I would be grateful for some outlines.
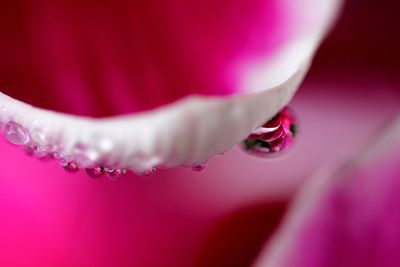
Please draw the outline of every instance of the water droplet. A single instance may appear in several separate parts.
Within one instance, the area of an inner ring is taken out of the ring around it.
[[[35,151],[34,156],[40,159],[48,159],[52,156],[43,148],[41,147],[37,147],[39,148]]]
[[[86,174],[92,178],[99,178],[104,175],[105,170],[104,172],[104,168],[99,166],[99,167],[90,168],[86,168],[85,170]]]
[[[26,144],[25,143],[24,150],[27,155],[36,157],[42,160],[48,160],[53,159],[53,153],[52,155],[53,147],[50,145],[48,145],[44,147],[41,147],[37,144],[33,142],[30,142]]]
[[[126,173],[126,170],[124,169],[107,169],[106,172],[110,178],[115,179],[123,177]]]
[[[77,172],[79,169],[78,165],[74,162],[73,161],[64,163],[64,162],[61,161],[61,164],[66,171],[71,172]]]
[[[141,175],[145,177],[147,177],[153,175],[155,172],[156,174],[157,169],[153,167],[154,168],[151,168],[144,170],[138,173]]]
[[[5,126],[4,133],[7,140],[11,143],[17,145],[23,145],[29,142],[30,138],[29,134],[27,130],[17,123],[13,121],[9,121]]]
[[[201,171],[205,170],[206,166],[205,164],[195,164],[192,166],[192,170],[197,172],[201,172]]]
[[[38,146],[35,144],[31,142],[27,143],[24,147],[24,150],[27,155],[30,156],[34,156],[37,150],[38,150]]]
[[[88,169],[94,168],[95,163],[98,157],[98,153],[94,150],[87,147],[81,144],[77,144],[74,148],[73,153],[73,158],[76,163],[82,168],[90,168]]]
[[[53,152],[53,158],[56,160],[62,160],[63,158],[63,156],[58,152]]]
[[[248,153],[262,157],[269,157],[278,155],[278,153],[285,150],[292,145],[295,136],[297,132],[298,123],[297,117],[292,109],[285,107],[282,111],[277,114],[274,118],[266,123],[261,127],[250,134],[247,139],[243,142],[244,148]],[[275,129],[272,131],[266,131],[260,128],[269,129]]]
[[[30,135],[32,142],[33,142],[39,146],[42,147],[46,146],[49,142],[47,137],[44,131],[37,129],[33,129],[35,130],[31,131]]]

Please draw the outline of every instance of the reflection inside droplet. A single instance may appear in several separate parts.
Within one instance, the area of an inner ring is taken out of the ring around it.
[[[269,157],[277,155],[291,146],[297,133],[298,125],[297,117],[292,109],[288,107],[286,107],[281,111],[272,119],[259,128],[253,131],[243,142],[243,146],[245,151],[251,154],[262,157]],[[269,129],[267,131],[263,129]]]

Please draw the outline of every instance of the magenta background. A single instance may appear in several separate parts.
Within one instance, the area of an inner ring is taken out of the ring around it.
[[[266,161],[254,159],[235,149],[223,156],[217,156],[211,160],[205,172],[195,173],[185,169],[163,171],[147,179],[132,176],[118,182],[113,182],[106,179],[93,180],[80,173],[72,175],[64,172],[56,164],[32,160],[3,140],[0,141],[0,161],[3,166],[0,171],[0,266],[206,266],[248,266],[278,222],[288,200],[313,171],[323,164],[345,160],[368,141],[379,128],[398,110],[400,99],[398,72],[399,53],[396,48],[398,32],[396,11],[400,5],[394,1],[370,1],[355,0],[349,1],[337,28],[324,44],[318,54],[313,68],[292,104],[301,118],[302,128],[295,151],[282,160]]]

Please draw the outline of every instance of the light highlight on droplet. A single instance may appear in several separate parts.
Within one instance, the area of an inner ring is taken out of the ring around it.
[[[292,109],[286,107],[272,119],[259,128],[254,130],[243,142],[243,146],[245,151],[251,154],[262,157],[269,157],[278,155],[289,147],[291,146],[297,133],[298,123],[297,117]]]
[[[4,130],[4,134],[7,140],[11,143],[17,145],[22,145],[26,144],[30,141],[30,137],[28,131],[19,124],[13,121],[9,121],[5,126]]]

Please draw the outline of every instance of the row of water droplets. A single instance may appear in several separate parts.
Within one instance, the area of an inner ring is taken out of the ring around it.
[[[127,170],[121,169],[109,168],[101,166],[95,166],[95,163],[91,159],[90,151],[86,151],[85,147],[81,145],[77,145],[74,150],[75,151],[74,156],[64,156],[60,151],[62,146],[55,144],[49,144],[45,132],[40,130],[34,130],[30,132],[19,124],[11,120],[4,124],[3,129],[5,138],[11,143],[18,146],[22,146],[26,154],[44,160],[58,160],[64,169],[69,172],[76,172],[83,168],[91,178],[98,178],[106,174],[111,178],[119,178],[126,174]]]
[[[0,127],[4,132],[5,138],[11,143],[15,145],[22,146],[27,154],[45,160],[55,159],[59,161],[62,167],[69,172],[76,172],[83,168],[89,177],[98,178],[106,174],[111,178],[118,178],[123,176],[127,173],[127,169],[114,168],[95,165],[99,153],[80,144],[75,144],[72,156],[61,154],[62,146],[56,142],[51,143],[45,131],[37,129],[35,129],[30,132],[25,128],[13,120],[8,120],[0,120]],[[244,150],[251,154],[263,157],[269,157],[277,155],[291,145],[297,133],[298,125],[298,120],[296,115],[292,109],[285,107],[273,118],[260,127],[254,130],[243,142]],[[152,167],[135,173],[145,176],[153,175],[159,168]],[[205,164],[194,164],[190,166],[193,171],[201,171],[205,169]],[[103,141],[98,143],[104,144]]]
[[[26,154],[43,160],[58,160],[63,168],[67,171],[72,173],[83,169],[88,176],[94,178],[99,178],[105,174],[112,179],[123,177],[127,173],[127,169],[113,168],[101,166],[96,166],[95,161],[96,163],[97,152],[89,149],[83,145],[79,144],[75,145],[73,152],[73,156],[63,155],[60,151],[62,150],[62,146],[57,144],[49,144],[49,141],[45,132],[37,129],[30,132],[21,125],[14,121],[10,120],[2,125],[5,138],[11,143],[18,146],[22,146]],[[149,176],[155,173],[159,168],[153,167],[148,169],[136,172],[138,174],[144,176]],[[201,171],[205,169],[205,164],[194,164],[191,168],[195,171]]]

